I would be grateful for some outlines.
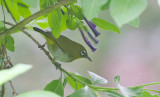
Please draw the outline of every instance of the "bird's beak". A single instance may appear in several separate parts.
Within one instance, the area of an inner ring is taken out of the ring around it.
[[[85,58],[86,58],[90,61],[92,62],[92,59],[88,56],[86,54]]]

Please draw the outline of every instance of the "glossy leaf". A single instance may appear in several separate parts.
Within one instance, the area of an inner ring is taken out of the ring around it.
[[[140,16],[142,12],[146,9],[147,5],[147,0],[111,0],[110,9],[111,15],[118,25],[120,27],[123,25],[128,23]]]
[[[109,97],[125,97],[120,94],[116,92],[112,91],[108,91],[106,92]]]
[[[94,18],[92,21],[94,24],[102,29],[115,32],[120,33],[119,29],[114,25],[102,19],[98,18]]]
[[[30,10],[28,5],[21,1],[22,2],[18,2],[17,4],[18,10],[20,14],[23,18],[26,18],[30,16],[31,14]]]
[[[37,6],[37,0],[23,0],[23,2],[29,5],[34,8]]]
[[[80,89],[85,87],[85,86],[78,82],[76,82],[71,78],[68,76],[68,82],[71,87],[75,89],[78,88],[76,89]],[[92,84],[90,80],[82,76],[78,75],[72,75],[74,76],[80,80],[86,83],[91,84]],[[77,87],[76,86],[77,83]]]
[[[71,30],[76,30],[77,26],[77,23],[73,20],[75,19],[67,19],[66,21],[67,27]]]
[[[49,27],[51,28],[52,32],[52,33],[56,39],[57,38],[60,36],[61,32],[61,14],[60,9],[56,10],[53,10],[53,12],[49,14],[48,19]]]
[[[17,1],[12,2],[12,0],[5,0],[6,3],[11,13],[17,22],[18,21],[20,20],[20,16],[17,5]]]
[[[129,25],[136,27],[139,27],[139,18],[136,18],[136,19],[130,22],[129,21]]]
[[[36,24],[40,27],[44,29],[49,27],[48,22],[36,22]]]
[[[91,79],[93,80],[93,84],[107,84],[108,82],[106,79],[92,72],[88,71],[89,74]]]
[[[63,97],[64,95],[64,90],[63,85],[61,79],[57,80],[54,80],[48,84],[46,86],[44,89],[44,90],[53,92]]]
[[[121,92],[125,97],[135,97],[136,96],[141,97],[142,95],[143,89],[139,87],[135,87],[131,88],[124,87],[119,84],[120,78],[120,76],[116,76],[114,79],[114,80]]]
[[[40,91],[33,91],[21,94],[15,97],[62,97],[52,92],[48,91],[42,91],[38,90]]]
[[[101,7],[109,0],[100,0],[102,1],[96,0],[81,0],[81,1],[83,12],[85,16],[88,20],[92,20],[93,18],[97,16],[101,9]]]
[[[85,87],[81,89],[76,91],[69,96],[67,97],[98,97],[90,88],[86,86],[87,87]]]
[[[71,8],[71,9],[73,13],[78,19],[82,20],[84,16],[83,15],[82,8],[80,8],[80,7],[76,5],[72,5]]]
[[[31,69],[32,66],[30,65],[22,64],[18,64],[13,67],[9,69],[3,70],[0,71],[0,86],[10,80],[11,80],[16,77],[26,72]]]

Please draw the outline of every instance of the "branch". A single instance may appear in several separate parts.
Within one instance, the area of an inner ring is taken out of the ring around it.
[[[14,26],[7,30],[1,33],[0,34],[0,39],[1,39],[7,36],[8,35],[9,35],[15,32],[20,29],[21,29],[27,24],[35,19],[39,17],[47,14],[60,7],[70,3],[71,2],[75,1],[73,0],[64,0],[54,5],[41,10],[34,14],[25,19]]]

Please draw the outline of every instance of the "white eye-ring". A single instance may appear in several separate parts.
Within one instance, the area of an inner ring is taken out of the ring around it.
[[[83,50],[80,52],[82,56],[83,56],[87,53]]]

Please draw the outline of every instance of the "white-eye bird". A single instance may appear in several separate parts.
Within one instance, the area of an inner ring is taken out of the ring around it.
[[[55,59],[56,60],[58,60],[64,62],[71,62],[76,59],[82,58],[86,58],[91,61],[92,61],[89,56],[88,57],[87,51],[82,45],[78,43],[73,41],[66,37],[62,35],[60,35],[60,37],[58,39],[54,38],[54,37],[51,32],[47,31],[44,31],[36,27],[33,27],[33,31],[34,30],[40,33],[45,37],[48,49],[51,54]]]

